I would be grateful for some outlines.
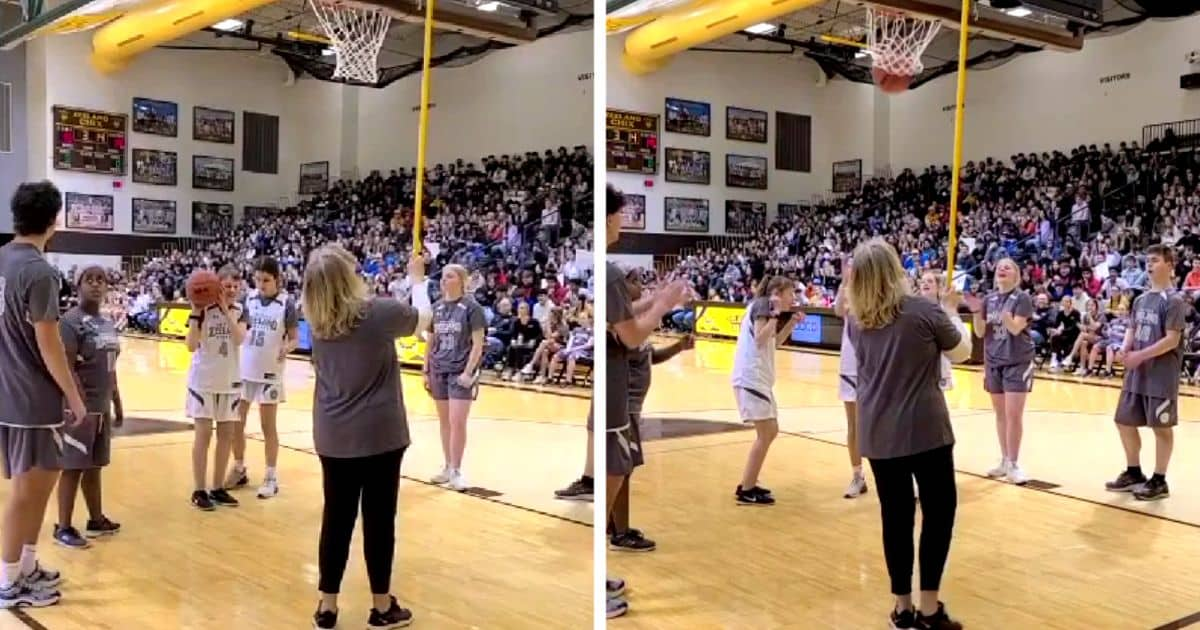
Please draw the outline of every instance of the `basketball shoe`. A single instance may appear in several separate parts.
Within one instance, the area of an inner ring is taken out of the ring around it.
[[[757,486],[743,491],[742,485],[738,485],[735,492],[736,500],[739,505],[748,505],[767,506],[772,505],[776,502],[769,490]]]
[[[1136,500],[1147,501],[1164,499],[1170,496],[1169,489],[1165,478],[1158,475],[1154,475],[1147,481],[1139,487],[1133,490],[1133,495]]]
[[[1006,477],[1008,475],[1011,464],[1007,459],[1002,459],[999,465],[992,469],[986,472],[986,476],[993,479]]]
[[[279,490],[277,478],[270,476],[265,478],[257,493],[257,497],[260,499],[265,499],[277,496]]]
[[[225,487],[228,489],[234,489],[246,486],[249,482],[248,477],[248,470],[244,465],[239,467],[236,463],[230,470],[225,481]]]
[[[452,470],[447,463],[440,472],[432,477],[431,476],[430,482],[434,484],[440,485],[445,484],[451,480]]]
[[[389,630],[409,626],[413,620],[413,616],[410,610],[400,607],[394,597],[390,597],[390,608],[386,611],[382,611],[372,608],[368,622],[368,629]]]
[[[648,552],[656,549],[656,543],[652,540],[645,538],[641,531],[633,528],[631,528],[621,534],[615,534],[610,537],[610,543],[609,548],[613,550],[635,552]]]
[[[1114,492],[1132,492],[1147,482],[1147,478],[1139,471],[1128,469],[1120,474],[1114,481],[1106,482],[1105,486],[1106,490]]]
[[[624,615],[628,612],[629,606],[627,602],[621,597],[611,597],[607,599],[606,606],[606,618],[610,619],[620,617]]]
[[[565,500],[588,501],[593,501],[594,493],[594,483],[592,479],[588,477],[583,477],[572,482],[567,488],[555,491],[555,498]]]
[[[893,609],[889,618],[889,630],[909,630],[915,628],[916,618],[915,612],[911,609],[900,611]]]
[[[322,611],[319,605],[317,610],[313,616],[313,627],[319,630],[330,630],[336,628],[338,615],[336,611],[327,610]]]
[[[844,494],[844,498],[851,499],[862,495],[866,493],[868,489],[865,479],[861,473],[855,473],[849,486]]]
[[[58,603],[61,597],[60,593],[56,590],[50,589],[40,589],[33,586],[24,578],[7,587],[0,587],[0,609],[5,609],[29,607],[47,607]]]
[[[944,604],[939,601],[937,612],[930,616],[925,616],[918,611],[915,617],[915,622],[912,627],[918,630],[962,630],[963,626],[960,622],[955,621],[949,617],[945,610]]]

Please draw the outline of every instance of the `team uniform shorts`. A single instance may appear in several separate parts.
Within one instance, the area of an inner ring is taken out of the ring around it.
[[[4,457],[3,473],[6,480],[34,469],[51,470],[62,470],[63,440],[61,427],[22,427],[0,426],[0,451]]]
[[[1122,391],[1118,403],[1114,419],[1117,424],[1138,427],[1165,428],[1177,426],[1178,421],[1178,403],[1177,398],[1159,398],[1146,395]]]
[[[62,470],[87,470],[108,466],[111,460],[112,418],[109,414],[89,413],[85,421],[75,426],[63,426],[63,445]]]
[[[478,392],[478,375],[471,386],[464,387],[458,383],[459,373],[442,373],[432,372],[428,375],[430,392],[433,399],[438,401],[451,400],[474,400]]]
[[[985,365],[984,390],[991,394],[1014,393],[1027,393],[1032,391],[1034,366],[1032,362],[1002,366]]]
[[[642,460],[640,434],[631,422],[619,429],[611,429],[606,432],[606,475],[611,476],[622,476],[629,475],[637,464]]]
[[[772,393],[769,389],[763,392],[759,389],[734,386],[734,393],[739,415],[743,423],[748,423],[774,419],[778,419],[778,409]]]
[[[839,394],[839,400],[843,402],[856,402],[857,376],[851,375],[840,374],[838,390]]]
[[[209,419],[218,423],[240,421],[240,417],[238,413],[238,404],[241,399],[241,392],[233,393],[220,393],[198,392],[189,388],[185,408],[186,416],[193,419]]]
[[[240,395],[241,400],[260,405],[267,404],[278,404],[286,402],[286,394],[282,383],[270,383],[250,381],[244,381]]]

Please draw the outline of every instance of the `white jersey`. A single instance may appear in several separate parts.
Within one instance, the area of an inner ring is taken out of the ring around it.
[[[188,389],[198,394],[233,394],[241,391],[241,379],[239,375],[239,352],[233,341],[232,326],[246,319],[239,305],[234,304],[229,307],[230,314],[236,322],[229,322],[217,306],[211,306],[204,310],[200,324],[200,340],[198,348],[193,352],[188,377]]]
[[[850,327],[844,319],[840,352],[839,375],[857,377],[857,360],[854,347],[848,333]]]
[[[940,379],[939,383],[940,387],[943,391],[948,391],[953,389],[954,385],[953,379],[952,364],[949,358],[943,353],[940,358]]]
[[[751,389],[767,395],[773,387],[775,380],[775,364],[776,344],[773,338],[764,348],[757,345],[754,336],[755,319],[769,316],[771,309],[769,298],[764,297],[753,300],[746,309],[742,317],[738,339],[736,345],[732,374],[732,384],[736,387]],[[777,330],[773,326],[769,332],[773,333]]]
[[[240,376],[243,380],[258,383],[278,384],[282,379],[284,364],[281,356],[288,327],[298,324],[294,306],[288,295],[282,292],[268,299],[255,291],[248,296],[244,305],[248,330],[240,355]]]

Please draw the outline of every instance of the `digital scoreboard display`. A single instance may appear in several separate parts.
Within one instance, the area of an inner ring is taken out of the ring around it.
[[[606,132],[606,158],[607,170],[646,174],[656,174],[658,165],[657,159],[659,143],[659,116],[655,115],[609,109],[607,113]]]
[[[53,109],[54,124],[53,155],[55,169],[121,176],[126,174],[126,150],[127,116],[122,114],[98,112],[56,105]]]

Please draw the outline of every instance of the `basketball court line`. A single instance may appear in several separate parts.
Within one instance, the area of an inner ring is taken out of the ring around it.
[[[13,616],[31,630],[49,630],[49,628],[30,616],[23,608],[12,608],[8,610]]]
[[[1154,630],[1177,630],[1200,623],[1200,612],[1197,612],[1190,615],[1170,622],[1152,629]]]

